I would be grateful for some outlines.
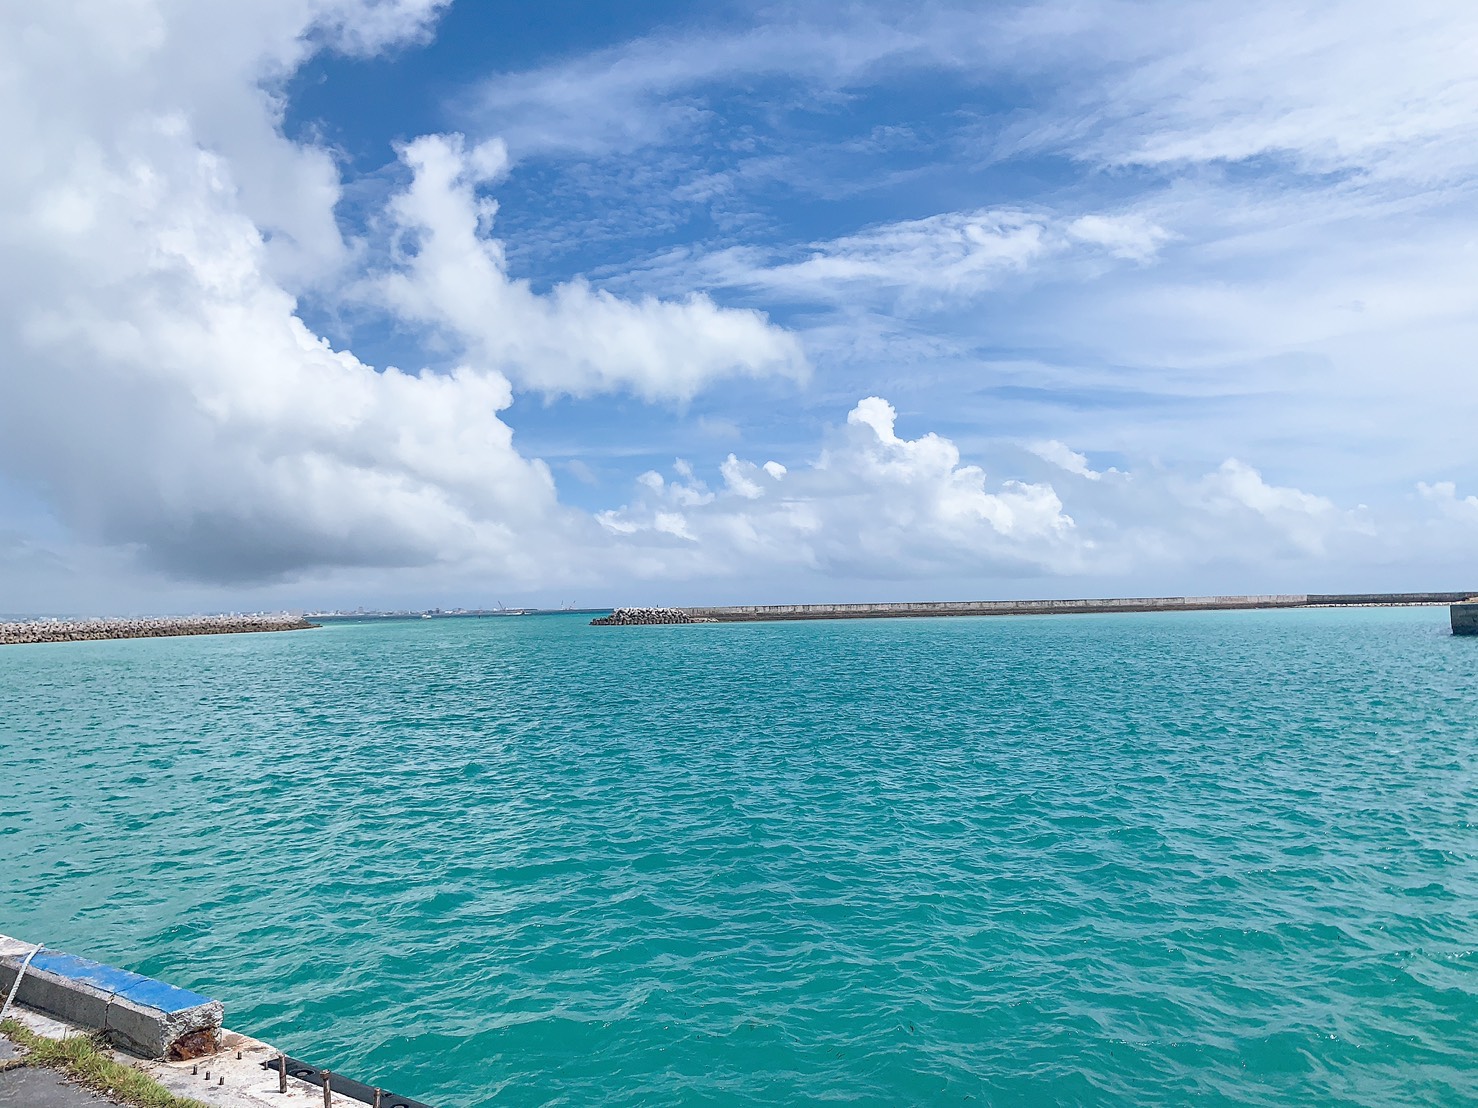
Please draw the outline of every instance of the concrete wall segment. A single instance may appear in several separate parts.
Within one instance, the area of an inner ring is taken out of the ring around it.
[[[113,994],[81,980],[73,980],[44,969],[38,969],[34,962],[26,971],[16,994],[16,1002],[54,1016],[69,1023],[100,1031],[106,1026],[108,1006]],[[7,959],[0,966],[0,993],[8,994],[19,967]]]
[[[56,1017],[74,1025],[103,1033],[116,1044],[147,1057],[160,1058],[218,1040],[225,1010],[219,1001],[135,973],[56,951],[44,950],[33,958],[23,977],[15,999],[24,1006]],[[33,945],[0,935],[0,996],[8,992]]]

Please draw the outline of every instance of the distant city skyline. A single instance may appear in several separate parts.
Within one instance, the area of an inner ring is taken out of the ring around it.
[[[1441,590],[1478,586],[1478,402],[1472,352],[1478,348],[1478,8],[1455,3],[1020,2],[995,5],[626,5],[556,1],[528,11],[442,0],[276,0],[268,5],[143,0],[125,5],[41,4],[3,14],[0,191],[0,612],[61,613],[537,607]]]

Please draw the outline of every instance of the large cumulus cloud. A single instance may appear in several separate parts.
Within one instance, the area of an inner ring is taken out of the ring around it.
[[[0,171],[0,463],[40,489],[58,514],[84,538],[136,549],[146,561],[183,576],[240,582],[329,565],[412,565],[473,558],[513,580],[560,571],[562,559],[583,557],[580,532],[600,533],[591,520],[559,507],[548,467],[520,455],[500,414],[512,401],[510,378],[557,391],[630,387],[645,395],[687,395],[715,374],[801,371],[796,342],[752,312],[726,312],[706,300],[622,302],[577,283],[540,298],[502,272],[497,244],[479,236],[472,188],[496,169],[443,137],[419,139],[404,152],[416,179],[391,212],[422,241],[402,272],[378,276],[389,298],[417,319],[439,304],[468,357],[453,373],[375,369],[313,334],[297,314],[296,291],[347,280],[349,254],[335,222],[339,176],[326,152],[284,139],[272,86],[318,45],[365,52],[424,32],[438,5],[427,0],[284,0],[232,5],[137,1],[131,4],[14,7],[0,20],[0,71],[7,111],[0,113],[0,141],[10,153]],[[447,299],[448,282],[466,282],[462,300]]]

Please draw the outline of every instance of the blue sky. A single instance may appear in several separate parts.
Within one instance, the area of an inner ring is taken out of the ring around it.
[[[271,0],[254,8],[138,0],[100,14],[76,3],[8,16],[6,145],[28,153],[0,172],[5,258],[0,278],[0,610],[899,598],[1467,587],[1478,528],[1473,376],[1478,15],[1461,3],[1304,5],[1129,2],[879,5],[498,5],[411,0]]]

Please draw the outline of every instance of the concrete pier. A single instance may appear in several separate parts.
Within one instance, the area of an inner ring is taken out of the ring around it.
[[[1451,628],[1454,635],[1478,635],[1478,596],[1470,596],[1461,602],[1452,604],[1450,611]]]

